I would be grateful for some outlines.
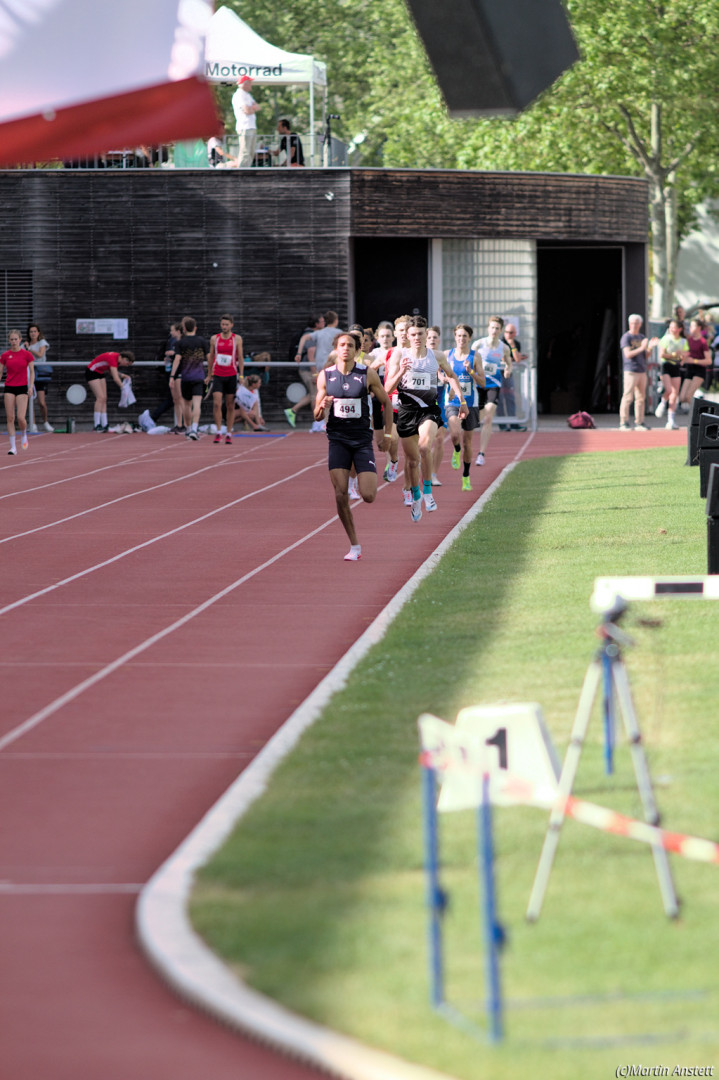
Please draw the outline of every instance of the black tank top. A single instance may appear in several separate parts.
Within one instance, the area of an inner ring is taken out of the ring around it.
[[[336,365],[324,369],[326,389],[326,393],[334,398],[327,421],[327,431],[349,438],[371,436],[371,415],[368,397],[367,377],[368,369],[366,365],[356,364],[348,374],[342,374]]]

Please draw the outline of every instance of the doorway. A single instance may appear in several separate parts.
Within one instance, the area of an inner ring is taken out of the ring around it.
[[[354,304],[355,320],[375,329],[381,320],[393,321],[399,315],[428,314],[429,291],[428,240],[424,238],[371,237],[354,239]]]
[[[623,253],[620,247],[590,248],[537,245],[537,271],[538,309],[537,314],[538,412],[548,414],[568,415],[580,409],[600,413],[617,411],[621,394],[621,369],[618,343],[622,327]]]

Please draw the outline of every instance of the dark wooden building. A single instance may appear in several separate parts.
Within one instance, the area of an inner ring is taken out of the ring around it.
[[[139,359],[153,360],[172,320],[191,313],[207,336],[216,331],[221,313],[231,312],[248,352],[266,349],[283,361],[312,311],[338,310],[341,324],[356,320],[366,324],[420,310],[441,326],[445,344],[459,319],[481,330],[490,314],[511,315],[518,323],[523,348],[538,364],[541,408],[615,405],[619,336],[629,310],[644,313],[647,287],[647,188],[644,181],[630,178],[428,170],[333,169],[175,170],[56,170],[0,171],[0,332],[36,319],[52,346],[48,359],[88,362],[96,353],[117,347],[131,347]],[[77,320],[128,319],[128,339],[77,332]],[[278,404],[287,380],[273,373]],[[606,380],[602,375],[602,351],[612,358]]]

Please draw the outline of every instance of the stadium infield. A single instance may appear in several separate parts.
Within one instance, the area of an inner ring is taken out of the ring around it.
[[[567,823],[542,916],[533,927],[523,917],[547,817],[526,807],[496,813],[500,914],[510,935],[502,966],[507,1009],[507,1041],[493,1050],[483,1039],[483,968],[471,814],[442,819],[443,871],[451,901],[446,919],[448,998],[463,1018],[461,1027],[432,1012],[428,1004],[416,718],[425,709],[451,720],[463,705],[498,700],[536,700],[542,705],[559,751],[563,754],[586,665],[593,654],[595,619],[588,602],[595,575],[619,573],[702,573],[706,560],[706,527],[696,470],[683,469],[683,448],[522,461],[413,597],[279,770],[263,798],[250,809],[230,841],[202,873],[191,904],[195,926],[250,984],[310,1019],[377,1047],[462,1078],[598,1078],[638,1058],[648,1065],[711,1065],[719,1060],[715,1017],[719,1000],[712,961],[717,868],[671,860],[683,905],[677,923],[664,919],[650,853],[637,845]],[[633,605],[627,628],[638,643],[628,656],[629,671],[665,826],[713,838],[719,807],[713,777],[716,761],[711,639],[716,619],[714,605],[664,600],[659,606]],[[575,791],[594,801],[640,817],[640,804],[626,746],[619,748],[615,777],[603,776],[600,718],[593,717]]]

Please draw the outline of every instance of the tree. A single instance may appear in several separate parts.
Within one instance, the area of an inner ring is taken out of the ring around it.
[[[719,91],[719,73],[714,57],[719,47],[719,7],[711,0],[627,0],[611,5],[594,0],[568,0],[568,11],[583,58],[525,114],[507,125],[500,152],[494,156],[495,167],[540,169],[644,175],[649,183],[653,282],[651,307],[654,318],[668,314],[673,303],[679,243],[694,223],[697,203],[719,192],[719,175],[711,151],[715,125],[714,99]],[[492,139],[496,140],[496,121],[478,123],[459,158],[464,166],[475,165],[491,152]]]
[[[678,244],[694,224],[697,204],[719,193],[719,170],[712,153],[715,101],[719,95],[719,4],[708,0],[565,0],[582,59],[520,116],[512,120],[450,121],[440,91],[403,0],[383,0],[369,10],[362,0],[250,0],[226,0],[258,33],[288,50],[311,53],[327,62],[331,111],[342,115],[336,131],[357,150],[352,163],[393,167],[432,167],[536,170],[645,176],[649,182],[653,280],[652,315],[667,315],[673,302]],[[292,99],[277,94],[264,98],[259,123],[273,131],[278,114],[301,111]],[[228,111],[229,93],[224,91],[223,105]]]

